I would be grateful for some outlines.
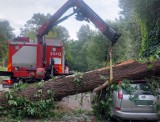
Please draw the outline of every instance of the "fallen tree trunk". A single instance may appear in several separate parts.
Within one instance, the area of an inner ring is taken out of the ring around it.
[[[49,95],[48,94],[48,90],[53,91],[54,93],[54,98],[57,99],[62,98],[66,96],[73,95],[78,93],[82,93],[86,92],[91,91],[100,85],[102,85],[105,81],[106,80],[102,79],[102,76],[106,78],[107,80],[109,77],[109,67],[107,67],[105,68],[96,70],[84,73],[82,78],[74,76],[70,76],[58,78],[50,81],[44,82],[42,86],[40,87],[38,87],[31,85],[25,89],[15,94],[16,98],[18,96],[23,96],[32,101],[38,100],[47,99]],[[131,60],[129,60],[115,65],[113,68],[113,81],[116,81],[124,79],[139,79],[150,76],[157,75],[159,72],[160,74],[160,61],[156,61],[151,63],[139,63],[135,61]],[[0,101],[0,106],[5,106],[7,102],[7,99],[4,92],[1,94]],[[41,89],[41,93],[42,93],[40,97],[35,97],[35,94],[39,92],[38,89]]]

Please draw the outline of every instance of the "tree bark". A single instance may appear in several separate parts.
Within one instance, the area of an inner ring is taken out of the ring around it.
[[[30,85],[25,89],[19,92],[15,93],[15,97],[18,96],[23,96],[32,101],[45,99],[49,98],[48,92],[46,91],[50,90],[54,92],[54,99],[57,99],[62,98],[66,96],[73,95],[78,93],[82,93],[86,92],[91,91],[97,87],[101,85],[108,79],[109,79],[109,67],[105,67],[107,68],[104,68],[88,72],[84,73],[82,79],[79,79],[80,82],[79,83],[75,81],[75,76],[73,76],[59,77],[53,80],[44,82],[43,86],[39,87],[37,87],[34,85]],[[113,66],[113,81],[116,81],[124,79],[142,79],[142,78],[151,76],[158,75],[160,74],[160,61],[156,61],[151,63],[139,63],[135,61],[131,60],[127,60],[129,61],[122,62]],[[5,92],[2,92],[0,99],[0,106],[5,106],[7,102],[6,95],[5,97]],[[41,89],[42,93],[40,97],[35,97],[35,94],[37,94],[39,89]],[[102,79],[102,76],[106,78],[106,80]]]

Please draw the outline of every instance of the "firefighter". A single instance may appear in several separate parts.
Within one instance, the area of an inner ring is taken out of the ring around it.
[[[52,69],[51,72],[51,76],[53,76],[57,75],[58,72],[55,67],[55,63],[54,59],[51,59],[51,65]]]
[[[49,66],[47,67],[46,68],[46,74],[49,79],[56,75],[57,75],[58,72],[55,67],[55,63],[54,59],[51,59],[51,62]]]

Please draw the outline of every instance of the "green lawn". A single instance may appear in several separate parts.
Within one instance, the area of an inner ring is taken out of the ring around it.
[[[7,71],[7,67],[0,67],[0,71]],[[0,77],[0,85],[2,81],[2,77]]]
[[[7,71],[7,67],[0,67],[0,71]]]

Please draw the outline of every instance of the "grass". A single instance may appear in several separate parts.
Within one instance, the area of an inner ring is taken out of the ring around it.
[[[7,71],[7,67],[1,67],[0,65],[0,71]],[[2,77],[0,77],[0,85],[2,81]]]
[[[73,122],[71,121],[76,122],[101,122],[103,121],[98,121],[93,115],[92,111],[83,110],[79,109],[76,110],[72,109],[60,102],[56,102],[55,109],[52,111],[55,111],[55,113],[54,117],[46,118],[25,118],[21,119],[15,118],[11,118],[9,115],[8,117],[4,116],[0,117],[0,122],[49,122],[47,121],[52,122]],[[104,122],[106,122],[105,120]],[[92,121],[93,120],[95,121]]]
[[[7,67],[0,67],[0,71],[7,71]]]

